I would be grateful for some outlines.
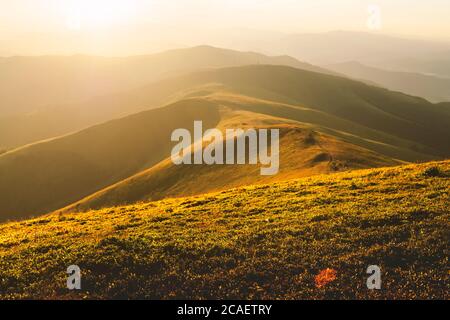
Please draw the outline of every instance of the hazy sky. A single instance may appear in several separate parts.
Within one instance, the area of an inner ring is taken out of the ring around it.
[[[335,30],[357,30],[361,31],[375,29],[379,32],[450,41],[450,0],[271,0],[0,0],[0,42],[0,51],[8,51],[18,43],[26,33],[39,33],[68,34],[81,36],[101,32],[128,34],[134,38],[141,36],[148,39],[147,26],[171,27],[175,30],[198,29],[211,30],[215,28],[245,28],[280,31],[292,33],[297,32],[319,32]],[[377,13],[379,7],[380,24],[371,23],[370,17]]]

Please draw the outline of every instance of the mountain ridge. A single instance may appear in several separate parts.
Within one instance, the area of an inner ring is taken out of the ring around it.
[[[0,114],[0,148],[10,149],[23,145],[80,130],[99,123],[168,103],[164,98],[155,99],[149,106],[139,105],[140,100],[126,94],[160,80],[203,69],[236,66],[251,64],[285,64],[318,72],[331,72],[286,56],[272,57],[252,52],[243,52],[207,46],[199,46],[190,48],[171,50],[156,54],[127,57],[102,57],[81,55],[63,56],[19,57],[5,58],[0,61]],[[45,83],[40,78],[45,74],[46,78]]]
[[[331,65],[326,66],[330,69],[358,80],[369,81],[392,90],[399,91],[408,94],[425,98],[434,103],[450,101],[450,79],[416,73],[408,72],[393,71],[367,66],[358,62],[352,61],[339,64]]]
[[[57,212],[84,212],[89,210],[148,201],[153,201],[168,198],[198,195],[239,187],[264,183],[284,181],[291,179],[327,173],[333,173],[361,168],[391,166],[401,163],[376,153],[333,138],[325,134],[317,132],[314,127],[293,121],[249,112],[221,110],[221,119],[216,127],[223,131],[234,128],[247,129],[280,129],[280,169],[277,175],[270,177],[259,175],[259,166],[251,165],[220,165],[214,166],[184,165],[176,166],[169,157],[150,168],[89,196]]]
[[[165,107],[114,120],[55,140],[33,145],[0,155],[0,186],[1,220],[24,218],[30,215],[41,214],[62,208],[151,167],[167,158],[171,149],[170,134],[174,129],[191,127],[194,120],[207,119],[205,127],[214,128],[220,120],[219,107],[227,107],[233,110],[280,118],[313,126],[315,131],[341,141],[339,145],[350,144],[365,155],[373,152],[392,161],[427,161],[444,157],[450,150],[448,136],[450,114],[439,105],[435,105],[421,99],[363,84],[359,82],[331,75],[322,74],[281,66],[254,65],[249,66],[203,71],[165,80],[151,86],[147,86],[130,95],[148,101],[155,99],[158,94],[166,97],[171,96],[175,103]],[[158,121],[158,114],[167,114],[163,121]],[[293,163],[295,159],[290,159],[287,163]]]

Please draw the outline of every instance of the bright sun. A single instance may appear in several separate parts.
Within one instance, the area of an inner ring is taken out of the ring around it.
[[[66,26],[71,30],[76,30],[108,27],[131,20],[136,12],[136,3],[132,0],[66,0],[67,5],[65,5],[66,17]]]

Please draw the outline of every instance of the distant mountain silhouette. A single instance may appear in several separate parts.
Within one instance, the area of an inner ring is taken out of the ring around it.
[[[328,66],[329,69],[359,80],[367,80],[392,90],[399,91],[416,96],[422,97],[434,102],[450,101],[450,78],[445,78],[417,73],[392,71],[366,66],[357,62],[346,62],[348,63],[337,64]]]
[[[128,97],[124,100],[118,100],[118,95],[165,78],[203,69],[259,64],[285,65],[320,72],[329,72],[319,67],[316,67],[287,56],[271,57],[251,52],[242,52],[205,46],[174,50],[158,54],[118,58],[95,57],[78,55],[65,57],[61,56],[24,57],[0,58],[0,133],[0,147],[9,149],[82,129],[92,125],[153,107],[168,101],[160,97],[146,105],[137,97]]]

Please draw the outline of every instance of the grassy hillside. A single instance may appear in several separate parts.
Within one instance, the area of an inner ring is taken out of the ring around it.
[[[370,81],[389,89],[406,93],[412,95],[422,97],[434,102],[450,101],[450,78],[441,78],[436,76],[426,75],[418,73],[391,71],[366,66],[357,62],[349,62],[345,63],[328,66],[329,69],[351,77],[357,79]]]
[[[390,158],[321,133],[319,128],[297,122],[241,110],[231,110],[227,108],[221,108],[221,121],[215,126],[223,131],[228,128],[240,128],[244,129],[255,128],[280,129],[280,170],[278,174],[273,176],[261,176],[260,171],[261,165],[222,165],[218,166],[198,165],[175,166],[169,157],[151,168],[122,181],[88,197],[62,210],[65,211],[82,211],[120,205],[130,204],[143,201],[158,200],[169,197],[176,197],[202,194],[248,185],[274,182],[326,173],[334,173],[351,169],[381,167],[400,163]]]
[[[342,298],[371,299],[449,299],[449,280],[448,267],[450,161],[358,171],[293,180],[287,182],[241,188],[198,197],[177,199],[112,208],[80,214],[49,215],[38,219],[0,225],[0,298],[62,298],[66,299],[119,298],[175,299],[180,298],[305,299]],[[65,270],[74,263],[82,268],[82,292],[67,292]],[[370,291],[366,289],[367,267],[376,264],[382,269],[382,291]],[[336,279],[319,288],[314,281],[317,274],[328,268],[335,270]]]
[[[214,128],[222,119],[219,109],[223,107],[240,112],[252,112],[260,117],[266,116],[279,118],[271,126],[294,122],[312,127],[314,131],[327,136],[326,141],[339,141],[336,152],[348,151],[340,160],[348,161],[353,154],[358,154],[356,164],[348,168],[370,167],[395,163],[397,159],[405,161],[419,161],[445,158],[450,154],[450,115],[445,107],[417,98],[375,87],[340,77],[280,66],[255,65],[235,68],[216,69],[172,78],[126,94],[108,98],[97,105],[92,105],[93,112],[100,112],[104,108],[120,108],[126,105],[149,105],[157,97],[169,97],[178,102],[167,107],[137,114],[86,129],[78,133],[32,145],[0,155],[0,220],[21,218],[33,214],[40,214],[59,209],[152,167],[167,158],[173,145],[170,140],[170,133],[177,128],[191,128],[194,120],[205,120],[205,128]],[[301,144],[294,146],[287,141],[283,166],[293,169],[285,176],[290,178],[304,176],[310,165],[305,159],[313,154],[305,152],[306,146]],[[209,191],[256,181],[242,176],[223,184],[215,185]],[[185,178],[175,175],[169,185],[182,184]],[[325,168],[310,172],[323,173],[329,169]],[[218,171],[204,175],[220,176]],[[328,163],[328,156],[324,155],[322,163]],[[181,192],[169,192],[176,196]],[[301,139],[301,135],[290,140]],[[343,145],[341,141],[354,146]],[[196,192],[202,188],[200,183]],[[214,170],[221,169],[215,165]]]
[[[408,161],[423,160],[448,156],[450,151],[449,141],[446,137],[450,134],[450,115],[440,104],[433,104],[422,99],[391,91],[344,78],[292,68],[279,66],[256,65],[205,71],[168,79],[136,90],[113,96],[107,96],[92,100],[89,104],[91,110],[112,109],[119,113],[130,110],[130,106],[153,106],[168,101],[177,101],[189,96],[203,97],[225,92],[240,96],[250,97],[252,99],[235,99],[234,104],[237,108],[245,108],[239,104],[244,103],[246,110],[318,125],[334,131],[328,133],[339,136],[359,145],[392,157]],[[228,104],[233,103],[227,95],[221,102]]]
[[[203,93],[202,97],[219,104],[230,106],[235,109],[248,111],[299,122],[312,126],[318,131],[337,138],[360,147],[385,155],[389,157],[406,161],[424,161],[436,158],[437,151],[413,141],[400,138],[394,134],[391,134],[365,126],[358,122],[353,121],[322,111],[318,110],[315,106],[307,107],[301,104],[293,104],[283,103],[246,96],[241,94],[237,95],[226,91]],[[440,113],[445,113],[450,116],[447,110],[439,105]]]
[[[117,97],[96,101],[95,105],[121,108],[132,100],[134,105],[151,105],[161,97],[174,101],[191,96],[202,97],[225,91],[237,95],[265,101],[267,103],[246,103],[246,110],[290,119],[318,124],[326,123],[326,127],[335,130],[334,134],[344,135],[348,138],[360,138],[361,142],[367,144],[374,142],[371,150],[393,146],[391,152],[399,148],[409,150],[409,154],[400,152],[394,156],[404,160],[418,160],[418,154],[445,157],[449,155],[450,143],[446,138],[450,133],[450,114],[439,104],[433,104],[423,99],[369,85],[342,77],[281,66],[254,65],[232,68],[225,68],[193,73],[183,76],[168,79]],[[305,107],[309,110],[307,120],[303,120]]]
[[[202,46],[191,48],[174,50],[152,55],[115,58],[80,56],[60,57],[56,56],[0,58],[0,143],[0,147],[11,148],[60,135],[108,120],[157,106],[165,101],[166,96],[149,97],[149,94],[128,96],[126,93],[161,79],[202,69],[261,64],[285,65],[317,72],[328,72],[325,70],[286,56],[271,57],[260,54]]]
[[[303,106],[332,115],[377,131],[433,148],[436,155],[448,156],[450,149],[450,143],[447,137],[450,133],[450,117],[438,105],[430,103],[423,99],[414,97],[365,84],[336,76],[316,73],[282,66],[246,66],[238,68],[229,68],[194,74],[187,76],[183,81],[177,80],[172,86],[181,86],[180,82],[189,83],[192,87],[192,83],[220,83],[237,93],[245,95],[283,103]]]
[[[42,214],[65,206],[154,165],[167,157],[172,149],[170,137],[173,130],[191,126],[195,120],[203,120],[206,127],[214,127],[219,120],[218,105],[204,100],[191,99],[179,102],[160,109],[151,110],[93,127],[71,135],[35,144],[0,155],[0,221],[23,218],[37,214]]]

